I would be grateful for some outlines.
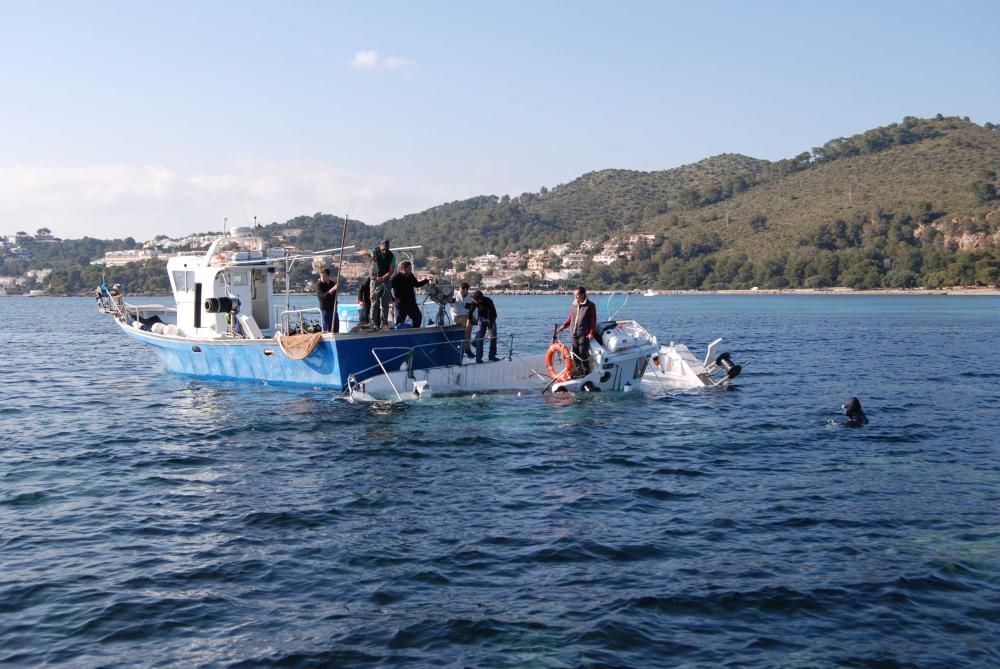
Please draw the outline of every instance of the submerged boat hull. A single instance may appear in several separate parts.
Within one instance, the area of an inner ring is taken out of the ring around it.
[[[271,383],[322,387],[340,390],[347,388],[351,377],[358,381],[386,371],[390,372],[405,368],[420,369],[460,363],[464,328],[460,326],[408,329],[333,335],[325,334],[309,355],[300,360],[289,358],[275,339],[199,339],[158,334],[119,323],[125,333],[149,346],[169,371],[200,378],[257,381]]]
[[[651,356],[658,350],[656,340],[644,327],[633,321],[608,321],[598,325],[598,335],[590,342],[589,369],[585,374],[581,369],[573,374],[573,364],[557,369],[554,354],[561,346],[554,343],[545,354],[511,356],[507,359],[481,364],[462,364],[376,375],[364,382],[352,384],[349,388],[352,398],[369,401],[404,400],[437,395],[464,395],[487,392],[537,391],[542,393],[629,392],[640,385]],[[561,356],[570,352],[563,345]]]

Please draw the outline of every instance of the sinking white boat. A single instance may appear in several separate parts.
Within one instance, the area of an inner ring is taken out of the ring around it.
[[[699,362],[683,344],[663,346],[639,323],[630,320],[602,322],[598,326],[598,335],[591,343],[589,372],[575,375],[572,354],[564,344],[554,342],[545,353],[522,355],[511,354],[497,362],[448,365],[418,369],[402,369],[363,379],[348,379],[349,398],[362,401],[403,401],[439,396],[455,396],[491,393],[541,393],[628,392],[662,387],[679,388],[713,387],[727,383],[739,374],[740,366],[729,364],[728,353],[711,362]],[[721,339],[709,346],[709,355],[714,356]]]
[[[719,338],[709,343],[704,360],[699,361],[686,345],[672,342],[668,345],[662,345],[650,356],[650,361],[642,380],[642,389],[646,391],[666,388],[675,389],[690,389],[702,387],[716,387],[728,384],[742,372],[742,365],[733,363],[730,352],[717,353],[723,340]]]

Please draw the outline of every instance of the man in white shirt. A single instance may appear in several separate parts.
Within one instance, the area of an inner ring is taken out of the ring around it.
[[[466,281],[460,285],[459,294],[454,297],[451,305],[452,313],[452,321],[456,324],[465,326],[464,355],[469,358],[473,358],[474,354],[471,348],[471,334],[473,323],[477,320],[476,315],[476,311],[472,309],[473,305],[472,296],[469,291],[470,286]]]

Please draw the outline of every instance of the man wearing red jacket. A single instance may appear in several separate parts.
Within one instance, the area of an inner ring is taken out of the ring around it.
[[[580,362],[580,374],[574,373],[574,377],[585,376],[590,373],[590,342],[596,334],[597,316],[596,305],[587,298],[585,286],[578,286],[575,293],[575,298],[566,321],[557,329],[557,333],[569,328],[572,333],[572,348],[574,359]]]

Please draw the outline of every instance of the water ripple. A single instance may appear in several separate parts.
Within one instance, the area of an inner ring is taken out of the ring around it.
[[[1000,665],[996,641],[1000,636],[1000,447],[993,433],[1000,394],[994,372],[959,363],[926,369],[912,364],[912,350],[947,351],[953,361],[976,360],[1000,344],[1000,311],[972,298],[815,298],[681,296],[644,302],[640,319],[659,333],[701,346],[723,325],[736,359],[752,361],[732,391],[559,397],[501,395],[405,405],[345,403],[323,390],[194,380],[165,374],[149,350],[120,336],[82,300],[59,300],[58,315],[38,312],[48,301],[0,299],[0,323],[36,322],[33,333],[9,331],[0,373],[14,392],[0,400],[0,661],[7,666],[135,667],[369,667],[374,666],[607,667],[986,667]],[[564,298],[498,298],[505,326],[544,347],[552,313],[564,313]],[[79,327],[59,357],[36,347],[39,332],[56,332],[67,317]],[[858,430],[844,426],[839,405],[849,395],[862,396],[871,422]]]

